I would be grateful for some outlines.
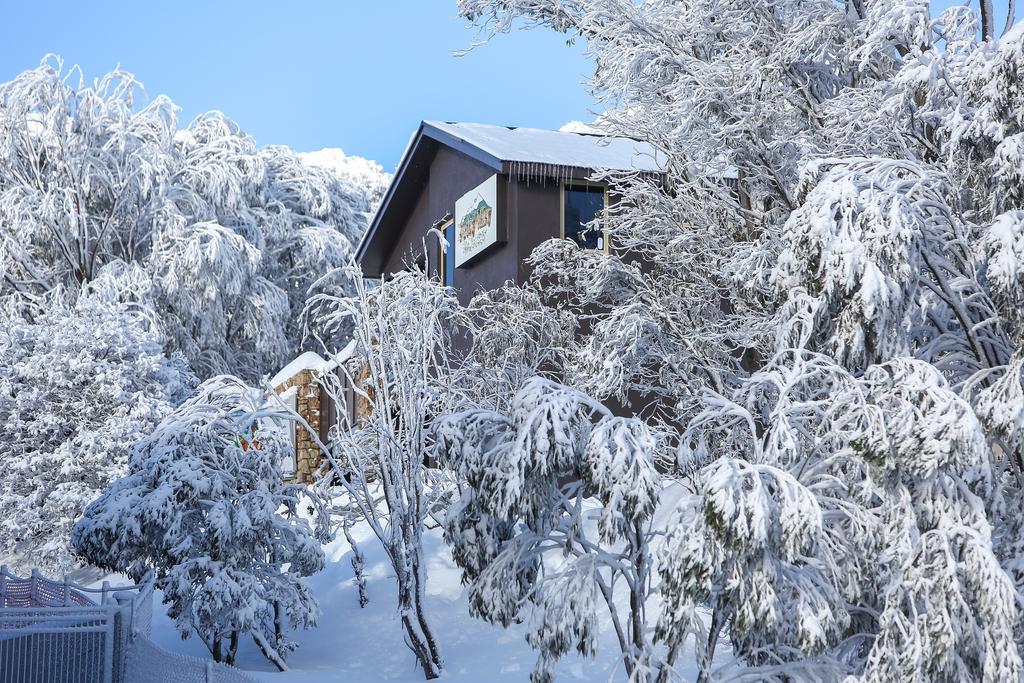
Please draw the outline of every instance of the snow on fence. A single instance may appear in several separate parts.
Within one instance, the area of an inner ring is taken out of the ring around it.
[[[129,649],[126,664],[127,680],[131,683],[257,683],[255,679],[250,677],[234,667],[204,659],[165,651],[147,638],[137,638]]]
[[[0,680],[4,683],[138,683],[169,681],[176,683],[251,683],[252,679],[232,667],[164,651],[151,642],[153,580],[149,575],[138,585],[112,587],[105,581],[100,588],[91,588],[73,583],[66,576],[62,582],[44,578],[35,569],[29,578],[16,577],[4,565],[0,570]]]
[[[62,582],[45,579],[35,569],[29,578],[16,577],[5,566],[0,568],[0,680],[16,683],[41,680],[65,683],[120,682],[124,680],[122,656],[130,628],[136,623],[147,628],[151,617],[151,581],[135,586],[112,589],[107,581],[98,590],[74,584],[66,577]],[[89,593],[99,594],[99,605],[90,598]]]

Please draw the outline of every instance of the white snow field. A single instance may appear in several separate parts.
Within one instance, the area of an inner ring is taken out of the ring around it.
[[[360,610],[350,559],[350,548],[343,535],[325,547],[327,568],[309,579],[322,610],[318,628],[291,634],[300,646],[288,657],[289,672],[277,672],[248,638],[241,642],[236,665],[260,680],[279,683],[298,682],[374,683],[379,681],[419,683],[425,678],[402,639],[402,630],[395,608],[395,590],[390,565],[368,527],[362,524],[353,529],[353,536],[366,558],[368,606]],[[507,683],[527,681],[535,659],[518,626],[502,629],[469,616],[465,588],[461,585],[460,575],[437,528],[425,534],[425,550],[429,557],[427,591],[428,613],[444,654],[445,669],[440,680],[470,683]],[[611,630],[602,632],[604,643],[596,660],[569,655],[558,666],[557,681],[621,681],[625,678],[618,660],[619,647]],[[182,642],[162,605],[155,604],[152,640],[167,650],[209,659],[209,653],[197,636]],[[685,668],[680,671],[689,680],[695,679],[695,671]]]

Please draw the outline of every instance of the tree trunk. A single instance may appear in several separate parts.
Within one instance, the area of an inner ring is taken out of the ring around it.
[[[361,608],[365,607],[368,602],[368,597],[366,591],[365,558],[362,552],[351,535],[347,519],[343,526],[344,535],[350,546],[352,553],[351,562],[358,591],[359,603]]]
[[[441,661],[436,641],[427,623],[420,594],[421,590],[417,572],[413,570],[413,577],[405,576],[404,587],[400,585],[399,606],[408,644],[428,680],[439,677],[441,670]]]
[[[289,670],[280,652],[277,648],[278,644],[271,645],[259,630],[251,632],[251,634],[255,643],[267,660],[275,665],[281,672]]]
[[[440,674],[440,669],[432,659],[428,649],[418,630],[407,613],[402,616],[403,627],[406,632],[408,643],[424,672],[425,678],[429,680],[438,678]]]
[[[697,680],[697,683],[707,683],[710,679],[710,671],[717,643],[719,633],[722,627],[724,621],[722,609],[723,608],[719,607],[713,610],[712,617],[712,622],[709,629],[706,652],[703,661],[698,661],[699,672]]]
[[[979,0],[982,40],[991,40],[994,36],[994,12],[992,0]]]
[[[283,625],[281,604],[280,601],[274,601],[274,624],[275,648],[280,648],[281,642],[283,638]]]
[[[226,663],[232,666],[234,665],[239,641],[238,631],[232,631],[229,644],[229,650],[227,654]]]
[[[440,671],[442,664],[439,648],[427,620],[422,598],[424,589],[422,583],[421,573],[417,564],[414,570],[414,587],[415,609],[418,622],[428,649],[432,661],[438,670]]]

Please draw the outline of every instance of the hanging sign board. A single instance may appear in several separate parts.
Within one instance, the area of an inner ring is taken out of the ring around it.
[[[488,249],[499,241],[504,241],[503,231],[499,229],[499,185],[497,175],[493,175],[458,199],[455,205],[455,266],[460,267]]]

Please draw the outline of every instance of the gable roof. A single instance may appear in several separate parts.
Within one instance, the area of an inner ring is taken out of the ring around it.
[[[411,138],[382,201],[356,250],[356,257],[367,276],[378,277],[386,255],[382,239],[393,239],[400,215],[414,203],[413,188],[421,187],[429,160],[438,144],[454,149],[501,173],[529,176],[572,177],[584,178],[600,170],[659,174],[665,171],[666,156],[650,144],[630,138],[485,124],[423,121]]]

